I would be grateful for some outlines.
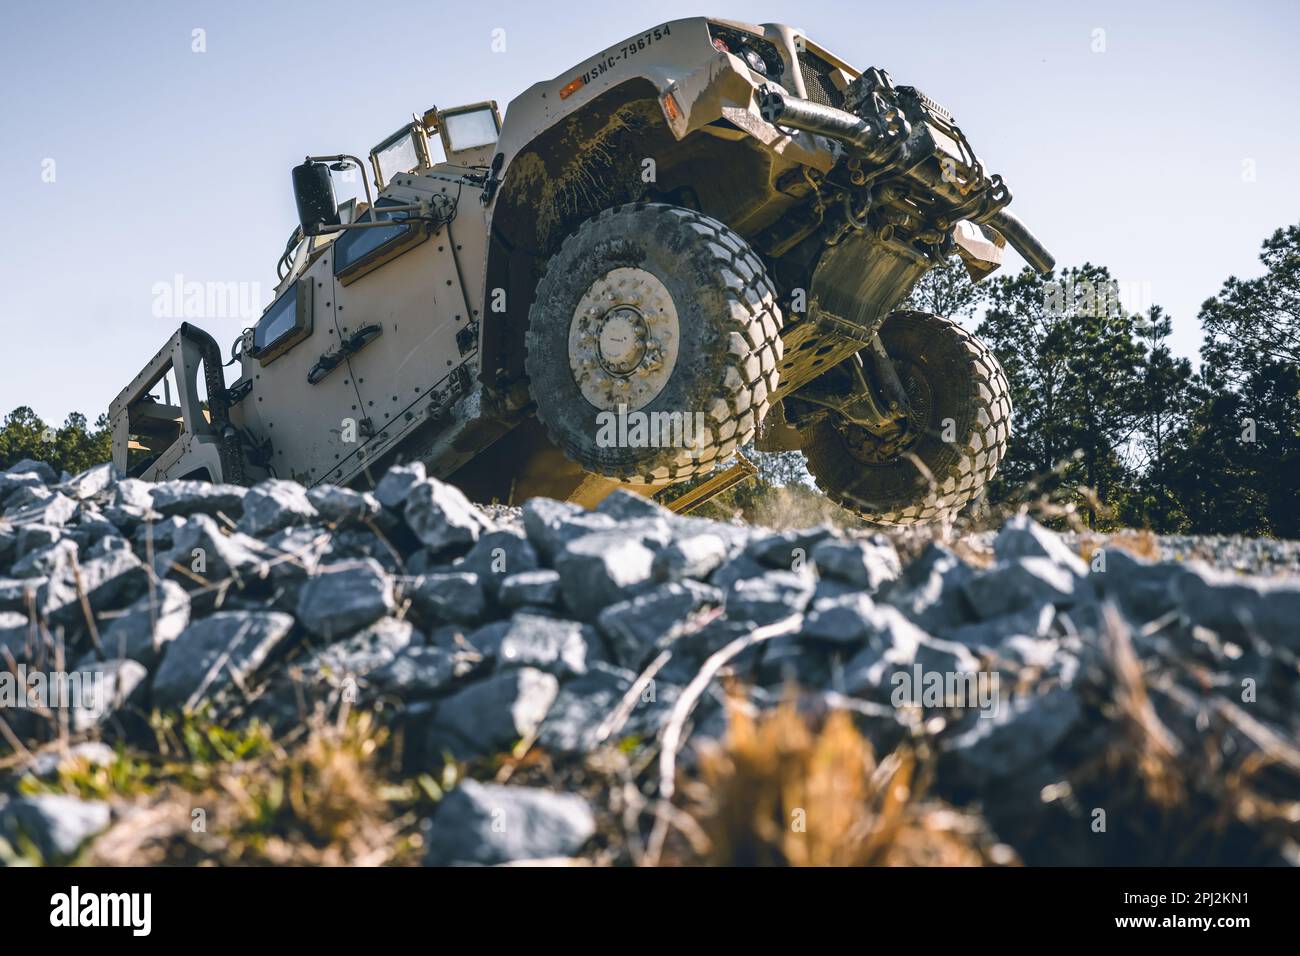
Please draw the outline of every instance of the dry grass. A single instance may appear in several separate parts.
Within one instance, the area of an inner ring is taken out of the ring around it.
[[[1140,559],[1151,561],[1159,561],[1161,554],[1158,536],[1148,530],[1127,530],[1105,535],[1082,535],[1079,542],[1080,557],[1088,564],[1099,550],[1106,549],[1120,550]]]
[[[779,530],[807,528],[821,524],[829,524],[845,527],[864,527],[864,523],[842,509],[820,494],[802,486],[774,486],[767,493],[757,496],[753,502],[747,519],[750,523]]]
[[[700,755],[700,784],[687,789],[696,803],[695,815],[708,845],[701,862],[716,865],[862,866],[887,865],[981,865],[1011,861],[1007,848],[994,846],[979,816],[924,797],[924,773],[915,751],[904,747],[878,762],[849,714],[834,710],[816,727],[788,700],[776,709],[755,719],[741,707],[731,706],[729,731],[725,743]]]
[[[1112,865],[1259,865],[1276,862],[1300,841],[1300,753],[1292,742],[1275,738],[1227,698],[1207,698],[1189,691],[1172,675],[1142,664],[1133,649],[1127,624],[1109,608],[1105,636],[1108,686],[1098,704],[1111,729],[1108,740],[1076,765],[1068,780],[1072,802],[1085,811],[1105,810],[1108,839],[1087,841],[1088,862]],[[1182,731],[1176,735],[1159,713],[1176,714]]]
[[[146,786],[126,787],[116,780],[113,789],[118,798],[134,792],[134,802],[123,811],[121,822],[90,846],[85,861],[97,865],[381,865],[408,861],[415,854],[414,816],[402,813],[402,805],[416,797],[386,782],[381,766],[388,733],[369,715],[361,713],[333,723],[315,722],[301,743],[287,751],[258,734],[249,737],[254,743],[230,752],[224,729],[183,726],[172,733],[185,749],[157,768]],[[98,789],[97,776],[115,777],[113,767],[96,769],[91,776],[61,773],[54,788],[83,794]],[[213,752],[210,737],[221,745]]]

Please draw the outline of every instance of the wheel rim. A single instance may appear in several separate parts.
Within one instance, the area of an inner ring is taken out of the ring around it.
[[[568,353],[571,372],[584,398],[599,410],[615,410],[621,405],[632,411],[644,407],[663,391],[676,364],[679,340],[679,323],[676,308],[666,287],[654,274],[641,269],[621,266],[594,281],[578,303],[570,323]]]

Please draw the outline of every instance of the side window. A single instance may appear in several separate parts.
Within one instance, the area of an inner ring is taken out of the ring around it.
[[[263,366],[309,336],[312,330],[312,282],[308,279],[300,279],[283,292],[267,309],[259,320],[254,330],[252,354]]]
[[[380,198],[377,203],[379,220],[392,220],[393,225],[347,230],[334,243],[334,273],[343,284],[347,285],[423,240],[428,235],[418,225],[405,222],[406,213],[389,214],[383,211],[383,205],[403,205],[398,201]],[[368,210],[358,221],[363,223],[375,220]]]

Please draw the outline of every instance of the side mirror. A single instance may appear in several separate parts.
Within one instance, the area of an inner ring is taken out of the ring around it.
[[[320,235],[322,227],[341,225],[329,169],[326,164],[308,161],[292,169],[292,182],[295,200],[303,235],[309,237]]]

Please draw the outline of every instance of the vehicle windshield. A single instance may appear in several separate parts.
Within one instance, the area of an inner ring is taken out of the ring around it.
[[[453,151],[461,151],[494,144],[499,136],[494,112],[490,109],[481,109],[466,112],[450,114],[443,117],[449,149]]]
[[[380,179],[385,183],[389,182],[395,174],[414,171],[420,164],[420,155],[411,130],[407,128],[399,135],[375,148],[374,157]]]

